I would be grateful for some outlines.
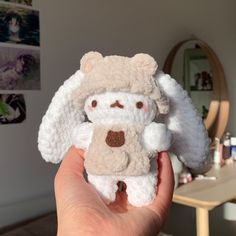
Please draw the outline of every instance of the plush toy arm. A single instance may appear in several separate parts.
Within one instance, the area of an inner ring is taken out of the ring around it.
[[[167,128],[165,124],[152,122],[152,123],[147,126],[144,131],[142,139],[145,149],[151,152],[159,152],[168,150],[170,146],[171,142],[171,134],[169,130]]]
[[[76,147],[84,150],[88,149],[89,146],[92,140],[93,132],[93,124],[89,122],[84,122],[76,127],[73,132],[72,137],[72,142],[75,146]]]

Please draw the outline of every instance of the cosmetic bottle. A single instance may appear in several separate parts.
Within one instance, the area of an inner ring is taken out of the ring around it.
[[[214,142],[215,147],[213,159],[213,163],[218,166],[221,166],[223,158],[222,157],[223,147],[221,143],[220,144],[220,139],[216,137]]]
[[[236,160],[236,137],[231,137],[231,157],[232,157],[235,162]]]
[[[224,137],[223,142],[223,159],[226,160],[230,158],[231,156],[231,139],[230,134],[231,133],[227,132]]]

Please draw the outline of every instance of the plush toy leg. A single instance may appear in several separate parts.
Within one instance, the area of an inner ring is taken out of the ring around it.
[[[116,179],[111,176],[102,176],[92,175],[88,174],[88,180],[95,188],[103,198],[107,204],[111,202],[114,202],[116,197],[116,191],[118,190],[117,181]]]
[[[139,207],[150,204],[155,198],[156,197],[157,177],[157,169],[156,165],[157,164],[152,163],[151,171],[146,175],[140,176],[130,176],[125,178],[124,182],[126,183],[127,187],[128,200],[130,204],[134,206]],[[156,159],[155,162],[156,163]]]

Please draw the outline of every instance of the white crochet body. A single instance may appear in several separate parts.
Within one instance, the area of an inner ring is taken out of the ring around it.
[[[118,189],[117,183],[122,180],[126,185],[126,191],[128,196],[128,200],[131,205],[139,207],[150,204],[154,200],[156,196],[157,177],[158,173],[157,160],[151,160],[151,168],[148,174],[140,176],[104,176],[92,175],[88,173],[88,179],[91,184],[96,188],[99,193],[107,203],[114,202],[116,197],[116,193]]]
[[[118,188],[117,183],[121,181],[125,182],[127,189],[128,200],[130,204],[138,207],[150,204],[156,196],[158,167],[157,164],[157,152],[168,150],[171,142],[171,135],[164,124],[160,124],[153,122],[146,126],[141,138],[139,139],[145,149],[151,154],[150,157],[151,166],[150,170],[147,174],[138,176],[105,175],[93,175],[88,172],[88,180],[97,190],[105,200],[108,203],[115,201],[116,193]],[[135,117],[141,122],[146,123],[155,117],[155,113],[144,116],[141,112],[137,117],[133,115],[134,106],[127,106],[127,110],[126,113],[130,114],[126,120],[119,119],[119,112],[124,113],[124,111],[117,110],[115,111],[116,115],[110,120],[108,119],[109,115],[109,110],[114,111],[107,105],[107,112],[105,112],[106,117],[105,122],[100,115],[104,116],[104,113],[92,114],[94,120],[105,126],[111,122],[113,125],[115,121],[118,123],[122,121],[123,125],[125,121],[131,125],[136,122],[131,120]],[[94,123],[85,122],[77,126],[73,133],[72,143],[78,148],[88,149],[92,139],[93,133],[93,127]],[[115,97],[119,97],[119,101],[128,101],[132,104],[132,101],[140,101],[141,97],[143,102],[144,100],[146,105],[150,102],[150,108],[155,105],[149,101],[149,99],[139,95],[134,95],[122,93],[117,94],[115,93],[96,96],[98,104],[101,100],[104,104],[104,98],[109,106]],[[150,111],[155,111],[155,109],[151,109]],[[93,96],[91,99],[95,99]]]
[[[178,155],[179,159],[187,166],[191,168],[198,168],[202,166],[208,155],[208,140],[207,133],[192,103],[187,94],[176,81],[169,76],[162,73],[158,73],[155,80],[169,99],[170,103],[170,113],[165,116],[164,124],[153,122],[156,112],[154,104],[150,99],[141,95],[116,92],[91,96],[86,100],[84,109],[90,121],[105,124],[114,123],[135,122],[145,124],[146,127],[140,139],[140,141],[145,149],[154,153],[168,149],[170,144],[170,131],[172,138],[170,150]],[[38,146],[43,158],[47,161],[57,163],[61,161],[69,147],[74,144],[76,146],[85,150],[89,147],[93,133],[93,124],[84,122],[84,111],[81,111],[76,105],[73,94],[78,89],[83,78],[83,75],[79,70],[69,79],[61,87],[55,95],[46,113],[40,126],[38,141]],[[130,203],[136,206],[141,206],[150,203],[156,195],[157,171],[157,162],[155,158],[151,160],[151,168],[148,174],[141,176],[99,176],[88,174],[88,179],[108,202],[114,201],[115,195],[117,188],[116,181],[124,181],[127,186],[128,199]],[[122,105],[128,109],[104,109],[100,111],[92,112],[88,106],[94,98],[97,102],[101,101],[102,106],[106,106],[115,100],[122,100]],[[148,112],[144,112],[129,106],[136,102],[142,98],[147,108]]]

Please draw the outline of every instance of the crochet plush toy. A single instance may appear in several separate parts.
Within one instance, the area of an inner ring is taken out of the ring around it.
[[[156,196],[157,177],[158,171],[157,160],[158,152],[170,150],[175,153],[184,164],[192,169],[201,167],[208,156],[208,136],[203,124],[185,91],[170,76],[157,71],[157,63],[152,57],[146,54],[138,54],[131,58],[119,56],[111,56],[103,57],[99,52],[89,52],[82,57],[80,70],[64,83],[55,95],[44,117],[40,127],[38,139],[38,146],[44,159],[54,163],[60,162],[71,144],[85,151],[85,160],[84,164],[88,175],[88,180],[108,203],[115,201],[118,181],[122,181],[126,183],[129,203],[135,206],[142,206],[151,203]]]

